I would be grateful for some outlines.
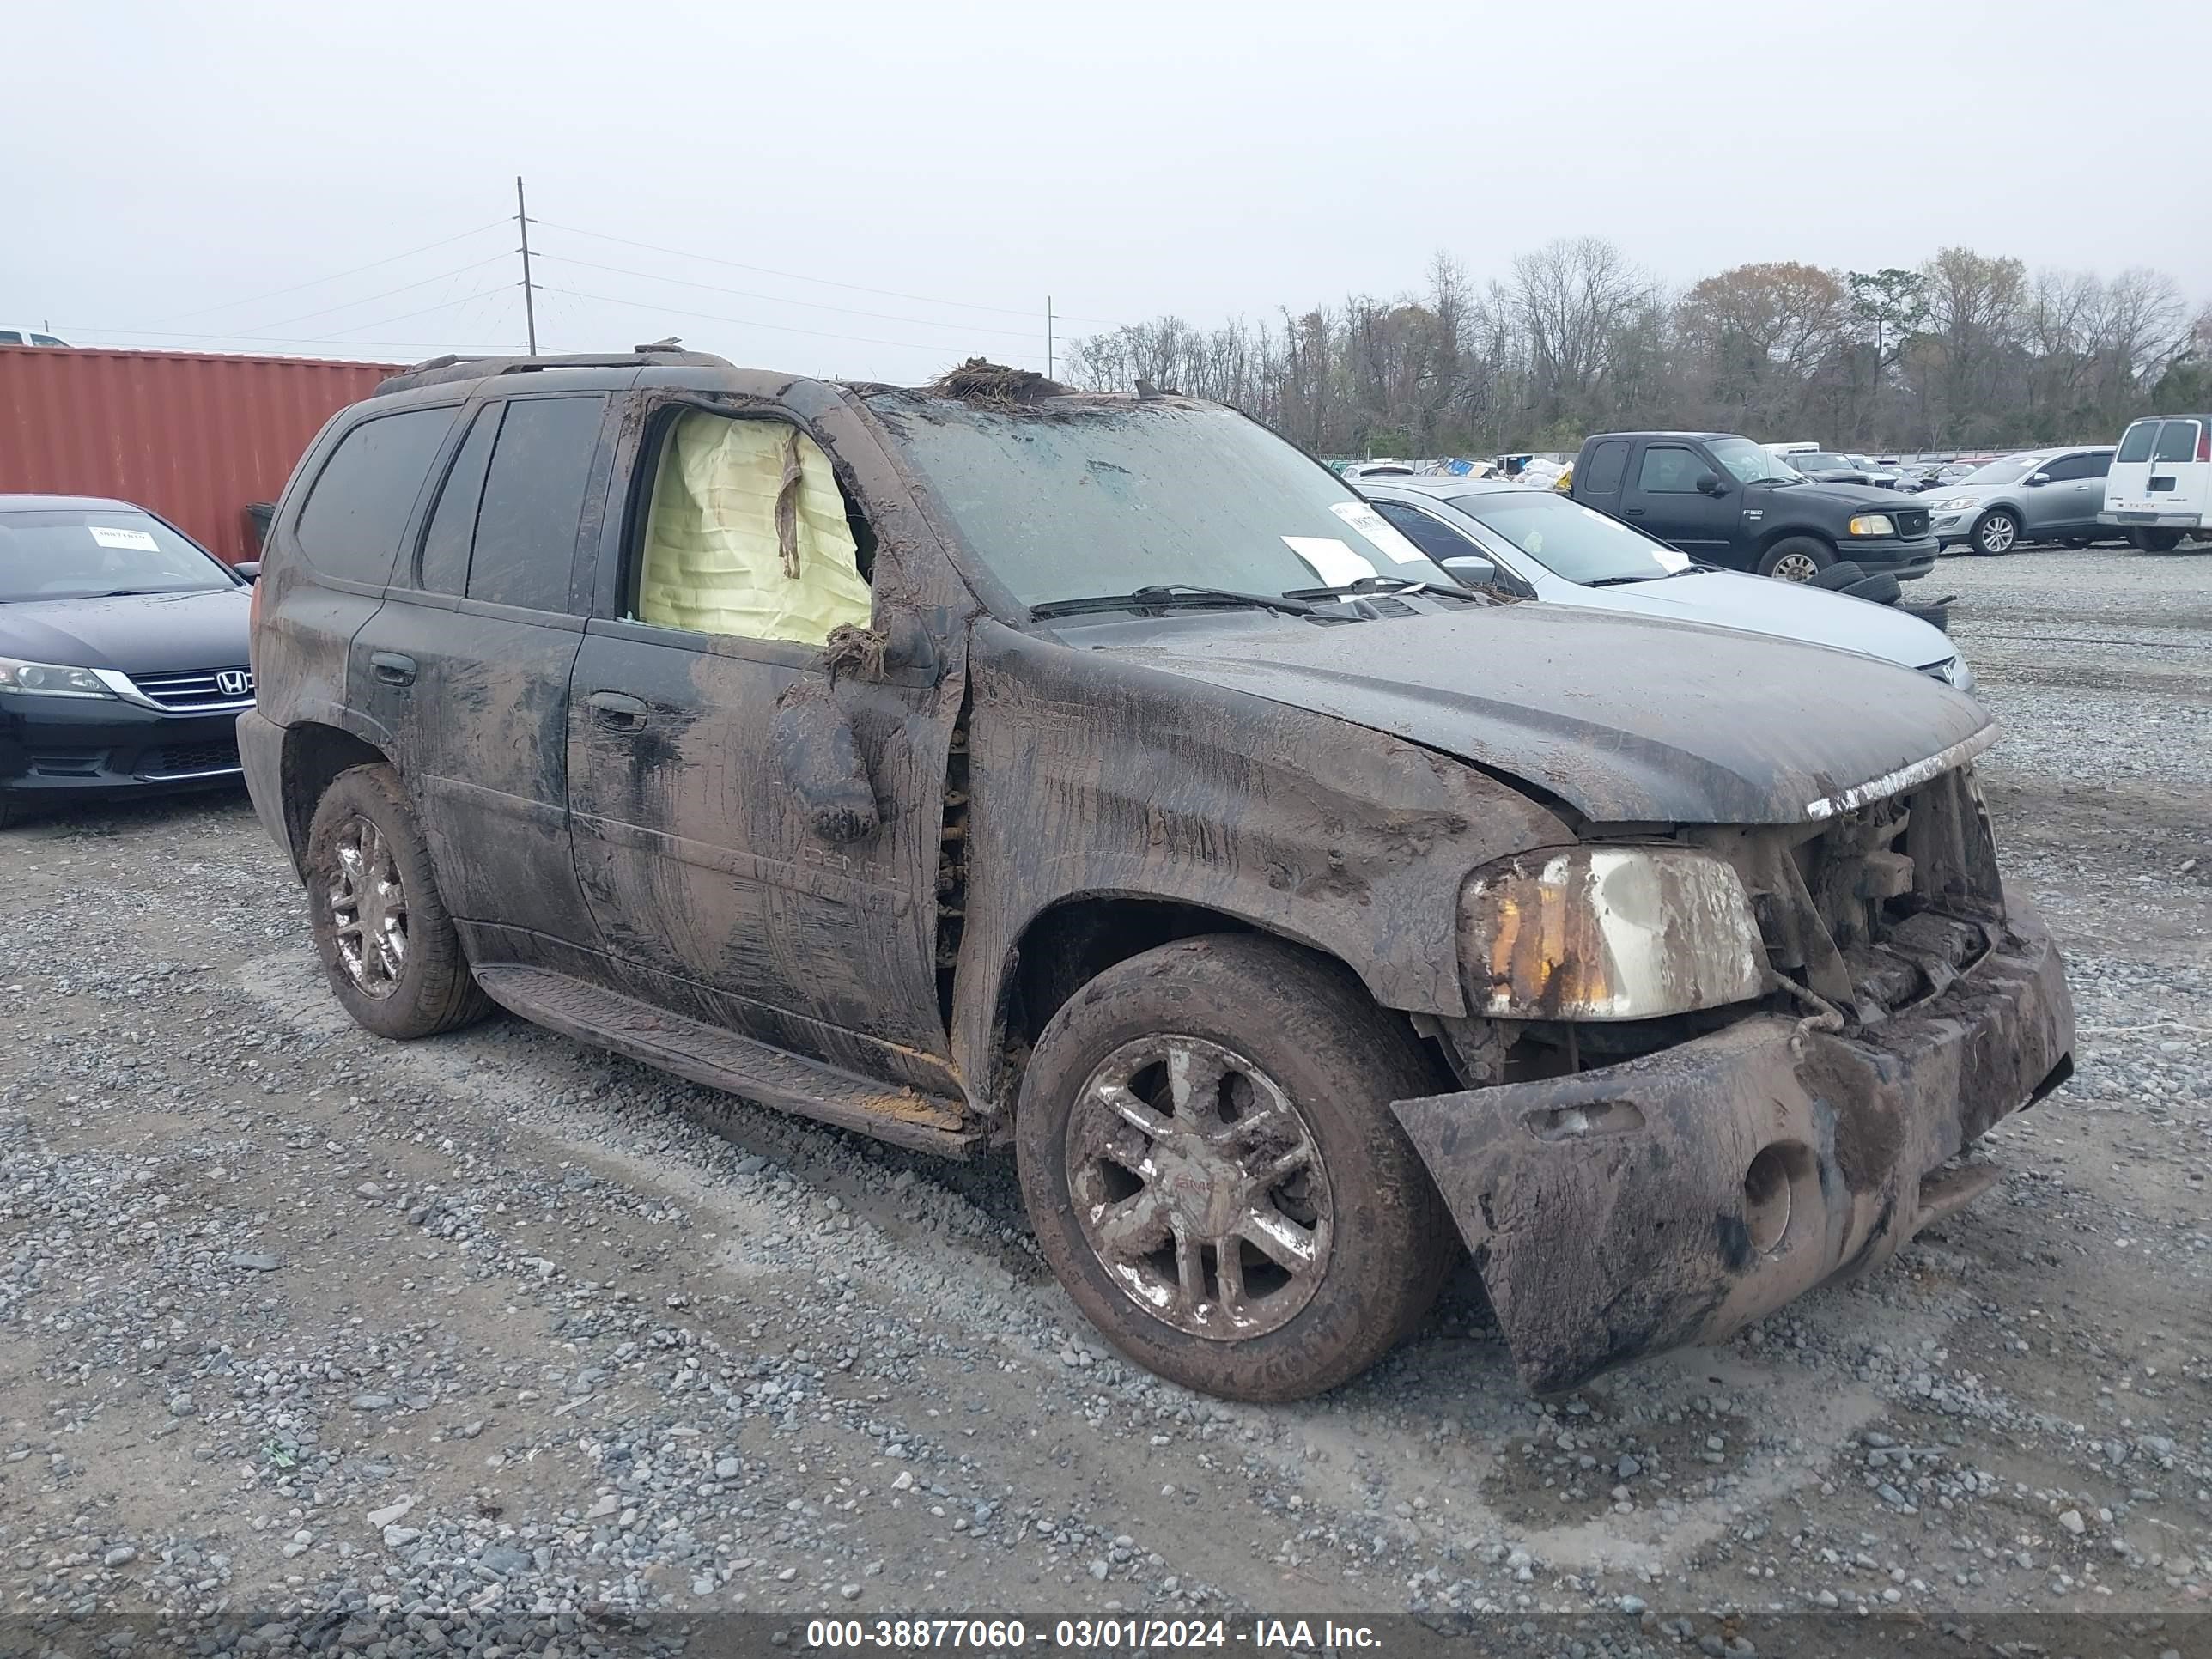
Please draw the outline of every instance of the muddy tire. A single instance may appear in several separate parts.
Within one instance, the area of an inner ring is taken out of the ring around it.
[[[397,775],[389,765],[357,766],[339,775],[319,801],[308,833],[305,872],[312,934],[333,993],[359,1025],[382,1036],[409,1041],[457,1029],[483,1018],[492,1006],[471,975],[455,928],[440,898],[426,846]]]
[[[2001,556],[2010,552],[2021,544],[2022,523],[2016,514],[2006,508],[1996,508],[1986,513],[1975,521],[1968,534],[1968,544],[1975,553],[1988,556]]]
[[[1759,575],[1795,583],[1808,583],[1836,562],[1836,552],[1817,539],[1805,536],[1784,537],[1765,552],[1758,564]]]
[[[1076,1304],[1121,1353],[1172,1382],[1229,1399],[1283,1402],[1324,1391],[1363,1372],[1425,1316],[1462,1249],[1439,1196],[1388,1103],[1447,1086],[1409,1030],[1377,1008],[1349,971],[1288,945],[1253,935],[1214,935],[1174,942],[1115,965],[1088,982],[1054,1015],[1037,1042],[1024,1079],[1014,1134],[1021,1188],[1042,1251]]]

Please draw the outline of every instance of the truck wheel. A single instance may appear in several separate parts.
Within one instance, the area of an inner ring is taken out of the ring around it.
[[[2019,542],[2021,532],[2021,520],[2008,508],[1994,508],[1976,521],[1969,534],[1969,544],[1978,554],[1996,556],[2008,553]]]
[[[1021,1188],[1042,1250],[1071,1297],[1108,1340],[1132,1361],[1186,1387],[1240,1401],[1283,1402],[1326,1390],[1364,1371],[1426,1313],[1461,1248],[1440,1197],[1388,1103],[1435,1090],[1441,1080],[1409,1030],[1377,1009],[1350,972],[1280,942],[1252,935],[1213,935],[1177,941],[1119,963],[1091,980],[1048,1022],[1027,1066],[1013,1130]]]
[[[2182,538],[2182,531],[2164,529],[2136,528],[2130,532],[2130,538],[2137,550],[2158,553],[2171,552],[2179,546]]]
[[[304,869],[313,936],[334,993],[357,1024],[380,1036],[406,1041],[456,1029],[483,1018],[491,1006],[471,976],[456,932],[440,897],[425,844],[396,773],[386,763],[356,766],[339,775],[319,800],[310,825]]]
[[[1834,551],[1811,537],[1794,536],[1784,538],[1769,549],[1760,561],[1757,570],[1760,575],[1790,582],[1808,583],[1837,559]]]

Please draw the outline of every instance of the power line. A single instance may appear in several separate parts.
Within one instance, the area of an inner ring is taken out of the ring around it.
[[[1034,317],[1034,308],[1000,307],[890,290],[757,265],[627,239],[550,221],[540,221],[548,227],[599,240],[656,252],[800,282],[923,303],[1015,316]],[[1120,326],[1118,321],[1096,318],[1074,317],[1062,313],[1063,319],[1110,327]]]
[[[262,325],[264,328],[278,327],[345,310],[462,274],[504,259],[509,256],[501,252],[373,295]]]
[[[258,302],[392,264],[497,228],[507,222],[503,217],[454,235],[380,259],[372,261],[327,276],[318,277],[244,299],[226,301],[157,319],[164,323],[187,319],[213,312]],[[117,331],[111,332],[144,332],[148,331]]]
[[[418,309],[356,325],[363,330],[383,326],[465,304],[471,300],[504,290],[510,284],[498,283],[484,287],[465,295]]]
[[[545,252],[542,248],[533,251],[539,262],[548,260],[645,280],[661,282],[735,296],[895,322],[1029,339],[1035,338],[1036,329],[1018,331],[979,325],[963,322],[947,322],[794,299],[608,265],[569,256]]]
[[[920,351],[943,351],[953,349],[943,343],[887,340],[872,337],[858,337],[698,311],[658,303],[628,299],[548,284],[539,284],[544,292],[563,294],[614,305],[659,311],[674,315],[850,343],[867,343]],[[1017,354],[1031,357],[1035,354]]]
[[[342,344],[441,349],[452,343],[398,342],[347,339],[337,337],[277,337],[267,335],[112,328],[65,324],[68,331],[89,336],[115,336],[179,340],[216,340],[277,344]],[[471,293],[405,313],[355,325],[362,330],[383,326],[453,307],[505,290],[508,284],[498,283],[477,289]]]

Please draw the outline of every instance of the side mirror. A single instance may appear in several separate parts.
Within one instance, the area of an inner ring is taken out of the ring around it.
[[[258,581],[261,573],[261,563],[256,560],[235,563],[232,568],[235,573],[246,580],[249,583]]]
[[[2049,475],[2043,471],[2037,471],[2028,476],[2025,481],[2028,486],[2038,487],[2046,484],[2051,482]]]
[[[1494,587],[1500,585],[1498,568],[1492,560],[1480,556],[1470,555],[1451,556],[1439,561],[1443,568],[1462,585],[1470,587]]]
[[[1717,498],[1726,494],[1726,486],[1717,475],[1710,471],[1700,473],[1695,481],[1695,487],[1698,493]]]

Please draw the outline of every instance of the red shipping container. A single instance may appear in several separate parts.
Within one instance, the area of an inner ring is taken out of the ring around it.
[[[0,493],[67,494],[117,498],[148,507],[234,564],[259,556],[246,510],[250,503],[275,501],[301,454],[332,413],[371,394],[397,365],[213,353],[0,346]]]

